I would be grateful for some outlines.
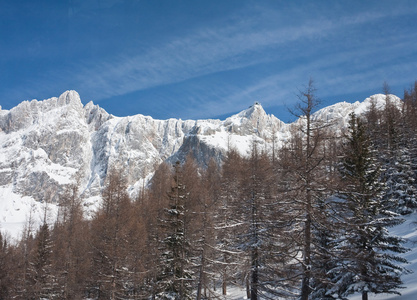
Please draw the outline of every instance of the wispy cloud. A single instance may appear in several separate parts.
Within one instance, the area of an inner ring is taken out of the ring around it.
[[[323,27],[317,28],[294,28],[283,30],[265,30],[254,32],[243,30],[245,33],[238,33],[238,28],[229,28],[216,30],[212,29],[203,29],[191,36],[174,40],[158,48],[150,49],[145,53],[134,56],[123,56],[113,61],[102,62],[95,65],[89,65],[82,68],[80,73],[76,76],[75,81],[83,83],[83,88],[97,90],[96,95],[99,99],[123,94],[160,85],[170,84],[210,74],[244,68],[249,66],[267,62],[271,57],[259,55],[249,57],[248,55],[259,52],[268,47],[272,47],[324,31]]]
[[[221,110],[223,114],[235,112],[237,108],[241,108],[256,101],[260,101],[264,107],[279,106],[284,105],[290,107],[298,100],[297,96],[298,90],[303,88],[311,75],[314,79],[318,88],[318,96],[324,98],[369,91],[371,87],[378,87],[377,92],[381,92],[383,81],[393,78],[389,81],[389,85],[396,85],[404,82],[403,74],[412,74],[417,67],[417,61],[404,61],[403,57],[407,57],[415,51],[414,42],[417,38],[417,33],[405,33],[390,37],[384,37],[373,40],[373,44],[365,48],[347,49],[315,57],[307,62],[277,72],[273,75],[262,77],[244,87],[227,90],[222,96]],[[190,107],[187,111],[188,117],[193,118],[219,114],[219,104],[214,101],[207,101],[198,107]],[[340,101],[351,100],[364,100],[362,99],[340,99]]]
[[[93,95],[96,101],[102,99],[120,95],[161,85],[170,84],[209,74],[243,68],[253,65],[266,62],[272,59],[271,55],[265,55],[259,54],[267,48],[271,48],[314,35],[321,35],[331,28],[332,24],[328,22],[320,22],[313,24],[274,29],[268,28],[256,28],[258,21],[256,15],[243,23],[237,22],[228,25],[218,24],[216,28],[203,28],[197,29],[190,35],[177,37],[135,55],[123,55],[103,61],[94,61],[83,64],[78,64],[67,70],[54,70],[53,74],[46,74],[38,79],[37,85],[28,87],[43,90],[48,89],[52,78],[54,86],[68,84],[79,87]]]
[[[363,13],[352,17],[344,17],[338,22],[326,20],[317,21],[313,20],[302,25],[292,26],[281,28],[267,28],[255,29],[258,22],[256,16],[243,23],[237,23],[226,26],[219,24],[217,28],[206,28],[198,29],[192,34],[188,36],[175,38],[159,46],[133,56],[122,56],[112,60],[94,63],[81,68],[73,80],[77,85],[81,84],[84,90],[94,90],[97,100],[124,94],[157,86],[175,83],[209,74],[245,68],[272,60],[276,54],[270,53],[266,55],[261,54],[268,48],[272,49],[293,42],[337,33],[346,26],[381,20],[392,15],[380,13]]]
[[[340,90],[365,88],[365,82],[372,79],[372,64],[384,63],[384,57],[397,57],[408,47],[409,51],[414,51],[415,36],[387,37],[386,41],[374,40],[365,48],[353,49],[362,45],[353,40],[350,49],[343,49],[343,35],[345,31],[368,23],[383,22],[388,18],[409,14],[413,10],[398,9],[391,11],[368,12],[325,19],[312,17],[305,13],[306,19],[286,24],[274,24],[273,20],[278,20],[282,16],[282,12],[266,8],[258,5],[252,14],[246,9],[213,26],[197,28],[186,35],[167,38],[141,52],[82,63],[78,62],[72,67],[51,72],[35,79],[35,84],[29,83],[25,84],[22,89],[42,91],[58,87],[65,89],[75,88],[96,102],[113,97],[157,87],[182,83],[193,79],[215,74],[240,71],[245,72],[256,66],[274,63],[278,66],[274,72],[265,71],[256,78],[248,81],[246,86],[230,84],[226,82],[215,87],[201,86],[192,97],[201,100],[198,106],[188,108],[184,113],[189,117],[204,117],[218,114],[218,100],[222,103],[222,113],[234,112],[245,101],[260,100],[265,106],[292,102],[298,87],[306,82],[309,76],[317,78],[317,83],[325,82],[330,92],[336,93]],[[321,53],[308,52],[313,44]],[[383,50],[377,49],[378,43],[385,46]],[[381,55],[376,58],[372,57],[374,51]],[[282,68],[288,62],[292,63]],[[395,62],[390,68],[395,68]]]

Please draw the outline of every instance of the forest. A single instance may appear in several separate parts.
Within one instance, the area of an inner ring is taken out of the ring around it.
[[[400,294],[402,285],[401,276],[408,272],[401,254],[406,252],[403,239],[390,234],[389,229],[401,223],[405,215],[415,212],[417,208],[417,83],[405,92],[400,105],[392,100],[388,85],[384,83],[385,104],[382,108],[373,103],[363,115],[350,114],[348,127],[342,130],[331,123],[317,120],[313,114],[320,104],[312,80],[301,93],[294,112],[303,120],[293,127],[292,137],[282,146],[266,151],[254,141],[250,157],[241,157],[235,149],[228,149],[221,166],[213,160],[208,166],[200,166],[191,155],[183,162],[160,165],[147,188],[133,199],[129,196],[121,170],[108,170],[100,207],[91,219],[83,216],[83,204],[77,183],[69,186],[59,201],[59,213],[53,225],[44,220],[40,228],[33,228],[29,221],[20,240],[16,242],[0,234],[0,299],[223,299],[234,285],[246,287],[247,299],[344,299],[359,292],[364,300],[371,294],[385,293]]]

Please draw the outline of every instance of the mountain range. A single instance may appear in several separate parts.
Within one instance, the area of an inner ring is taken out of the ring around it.
[[[133,197],[148,183],[156,168],[164,161],[171,163],[184,160],[187,155],[191,153],[200,165],[205,166],[213,158],[220,164],[228,149],[236,149],[241,155],[248,156],[255,142],[260,148],[271,153],[273,148],[281,147],[291,136],[293,127],[303,120],[302,116],[293,123],[284,123],[274,116],[266,113],[260,103],[256,102],[248,108],[224,120],[183,120],[179,119],[157,120],[149,116],[137,115],[117,118],[91,102],[83,105],[77,91],[66,91],[60,96],[41,101],[25,101],[10,110],[0,110],[0,228],[10,232],[12,236],[17,236],[29,218],[36,221],[41,218],[43,207],[48,203],[52,216],[59,198],[70,184],[77,183],[84,202],[86,214],[92,213],[100,202],[100,195],[107,173],[113,168],[121,170],[127,181],[129,194]],[[346,127],[348,117],[351,112],[361,115],[373,100],[378,105],[385,105],[385,95],[378,94],[370,97],[361,102],[350,103],[342,102],[326,107],[316,112],[313,117],[326,122],[333,122],[338,130]],[[398,97],[392,96],[391,99],[400,102]]]

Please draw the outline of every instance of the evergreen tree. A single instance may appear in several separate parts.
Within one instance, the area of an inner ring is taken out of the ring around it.
[[[175,168],[172,187],[169,195],[169,208],[165,209],[165,214],[162,220],[162,225],[164,228],[165,233],[162,237],[162,242],[160,251],[161,259],[159,267],[160,271],[158,275],[157,282],[159,292],[157,296],[158,299],[174,299],[178,300],[191,299],[191,292],[192,292],[190,264],[189,258],[190,244],[188,233],[185,226],[186,210],[186,203],[188,200],[188,193],[187,188],[183,183],[183,181],[180,163],[178,161],[173,168]]]
[[[405,204],[405,211],[407,212],[415,210],[414,203],[410,203],[410,200],[414,202],[416,197],[415,189],[417,191],[417,111],[417,81],[415,81],[413,88],[408,91],[404,91],[401,125],[401,129],[400,150],[398,154],[401,161],[400,166],[405,165],[400,172],[403,174],[401,182],[408,184],[399,189],[404,190],[407,188],[406,194],[402,194],[406,199],[401,203]]]
[[[413,89],[410,93],[409,97],[404,99],[406,110],[407,113],[405,119],[406,126],[405,127],[406,132],[405,141],[407,141],[407,148],[409,151],[410,156],[412,165],[412,169],[414,172],[416,181],[417,183],[417,129],[416,131],[417,125],[417,81],[415,81]]]
[[[36,245],[34,237],[34,206],[33,203],[29,212],[28,218],[22,233],[22,237],[18,245],[15,249],[15,264],[17,273],[16,280],[14,286],[14,296],[26,299],[32,296],[32,292],[33,282],[31,279],[31,261]]]
[[[165,216],[164,209],[169,206],[169,200],[168,195],[171,189],[172,177],[172,168],[166,163],[162,163],[156,170],[147,193],[146,193],[144,205],[140,206],[144,215],[144,221],[146,229],[146,247],[148,251],[146,251],[146,259],[143,263],[148,272],[146,272],[145,281],[145,287],[152,299],[155,299],[159,291],[158,280],[160,280],[161,266],[161,257],[160,252],[161,248],[161,242],[165,233],[165,226],[161,225]]]
[[[413,212],[417,209],[417,189],[415,176],[416,175],[412,167],[412,161],[408,149],[400,148],[395,151],[386,163],[382,176],[386,183],[387,188],[384,197],[387,201],[390,199],[396,199],[390,203],[392,203],[392,210],[403,215],[409,214]]]
[[[222,169],[222,195],[216,225],[220,231],[218,235],[218,244],[216,249],[220,255],[223,293],[226,294],[226,283],[242,281],[246,286],[248,299],[268,299],[280,296],[290,296],[292,292],[288,278],[292,277],[288,254],[292,239],[286,234],[290,223],[283,198],[277,196],[273,164],[270,158],[264,153],[259,152],[257,144],[255,140],[252,145],[252,155],[248,158],[241,158],[236,151],[229,151]]]
[[[46,299],[56,297],[56,279],[54,276],[51,262],[52,248],[52,242],[50,236],[50,230],[48,225],[45,221],[40,227],[35,239],[36,243],[36,247],[32,255],[30,262],[29,272],[31,285],[29,289],[30,291],[30,298],[39,299],[45,298]]]
[[[385,196],[388,199],[396,199],[393,210],[402,214],[412,213],[417,207],[417,192],[415,180],[415,175],[412,169],[412,162],[410,154],[409,143],[407,135],[405,120],[403,116],[406,113],[400,111],[400,107],[392,100],[389,89],[388,84],[385,82],[383,88],[385,96],[385,106],[382,112],[381,125],[383,132],[378,143],[379,159],[383,166],[382,176],[387,186],[387,190]]]
[[[391,199],[384,199],[385,187],[380,180],[380,168],[364,125],[353,113],[349,123],[349,132],[340,171],[343,180],[346,184],[344,189],[338,193],[341,200],[339,207],[339,216],[343,221],[343,239],[339,240],[337,250],[338,258],[337,263],[332,272],[335,286],[329,294],[336,294],[340,297],[345,297],[356,292],[362,293],[362,300],[368,299],[368,293],[398,293],[397,289],[401,287],[401,272],[406,271],[398,263],[403,263],[407,261],[394,253],[403,253],[407,251],[402,245],[403,239],[390,235],[387,229],[402,222],[396,213],[389,210],[393,207],[390,203]]]

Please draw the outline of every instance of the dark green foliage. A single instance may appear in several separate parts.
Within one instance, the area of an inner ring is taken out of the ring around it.
[[[35,239],[36,243],[36,248],[35,248],[30,261],[29,271],[30,285],[29,289],[35,298],[47,298],[53,297],[57,294],[56,277],[54,276],[51,262],[52,248],[52,242],[50,238],[50,230],[48,224],[44,223],[40,228]]]
[[[160,270],[157,280],[158,290],[158,299],[191,299],[191,274],[189,270],[190,266],[189,256],[190,254],[190,242],[185,221],[187,211],[186,206],[188,199],[189,193],[183,182],[180,163],[176,162],[172,187],[169,193],[169,208],[166,208],[162,221],[162,226],[165,233],[162,237],[160,253],[161,253]]]
[[[337,262],[332,271],[335,286],[331,293],[344,297],[356,292],[362,293],[363,299],[367,299],[367,293],[398,293],[397,289],[401,287],[400,273],[405,271],[399,263],[405,263],[404,259],[395,254],[408,251],[402,245],[403,239],[389,235],[388,228],[399,224],[403,221],[392,210],[391,199],[384,198],[385,186],[380,180],[380,166],[370,143],[370,139],[367,134],[365,125],[352,113],[349,125],[349,131],[342,161],[341,174],[345,185],[343,189],[339,191],[339,196],[342,200],[339,206],[339,215],[344,229],[341,233],[343,237],[337,248]]]

